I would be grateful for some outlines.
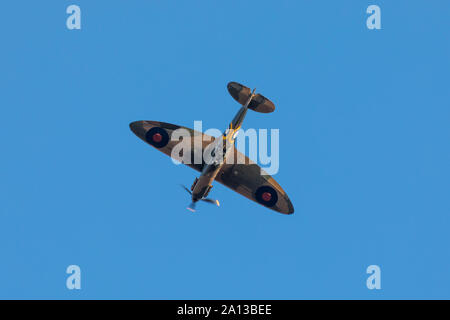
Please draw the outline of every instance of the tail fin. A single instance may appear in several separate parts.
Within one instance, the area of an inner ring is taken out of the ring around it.
[[[228,90],[230,94],[236,101],[242,105],[245,105],[252,92],[249,88],[240,84],[236,82],[230,82],[227,86]],[[256,94],[252,99],[248,107],[248,108],[257,112],[264,113],[269,113],[274,111],[275,107],[272,101],[260,94]]]

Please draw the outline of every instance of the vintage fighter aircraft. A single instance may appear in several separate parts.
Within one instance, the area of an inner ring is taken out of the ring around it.
[[[183,186],[187,192],[191,194],[192,202],[188,209],[195,213],[195,202],[202,201],[219,205],[219,201],[207,197],[215,180],[253,201],[283,214],[292,214],[294,210],[292,203],[282,188],[271,176],[266,174],[259,166],[237,150],[233,144],[244,119],[248,109],[258,112],[265,113],[274,112],[275,106],[271,101],[260,94],[256,94],[247,87],[235,82],[230,82],[227,87],[229,92],[234,99],[242,105],[222,137],[212,137],[185,127],[157,121],[137,121],[130,123],[130,128],[138,137],[167,155],[172,156],[172,150],[180,141],[171,139],[173,132],[178,129],[184,129],[194,136],[200,137],[202,142],[198,145],[192,144],[192,158],[196,151],[203,155],[205,148],[212,146],[212,155],[216,152],[221,151],[220,160],[206,163],[203,159],[200,163],[190,162],[185,164],[202,173],[200,177],[196,178],[190,190]],[[227,163],[226,158],[233,154],[234,159],[245,159],[243,163]],[[219,142],[222,150],[218,151]]]

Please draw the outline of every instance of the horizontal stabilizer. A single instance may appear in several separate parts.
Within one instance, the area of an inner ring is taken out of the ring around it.
[[[251,90],[247,87],[240,84],[236,82],[230,82],[227,86],[229,92],[232,97],[238,102],[242,105],[245,105],[251,94]],[[257,112],[264,113],[269,113],[274,111],[275,107],[272,101],[260,94],[256,94],[252,99],[248,107],[248,108]]]

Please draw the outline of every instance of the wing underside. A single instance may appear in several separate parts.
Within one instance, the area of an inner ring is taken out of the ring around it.
[[[236,149],[234,149],[235,157],[245,157],[245,164],[224,164],[216,178],[217,181],[249,199],[276,211],[285,214],[291,214],[295,211],[292,204],[286,193],[273,177],[265,173],[258,164],[255,163]],[[265,193],[271,194],[271,198],[267,200],[263,197]]]

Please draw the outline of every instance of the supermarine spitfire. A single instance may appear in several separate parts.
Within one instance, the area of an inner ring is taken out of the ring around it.
[[[246,197],[264,206],[281,213],[290,214],[294,212],[293,205],[284,191],[278,183],[255,163],[236,149],[234,143],[238,132],[249,109],[262,113],[269,113],[275,110],[274,104],[268,99],[263,96],[236,82],[230,82],[227,87],[229,92],[234,99],[242,105],[222,136],[215,138],[185,127],[157,121],[137,121],[130,123],[130,128],[138,137],[167,155],[174,157],[172,151],[179,141],[171,138],[174,131],[181,129],[187,130],[191,134],[201,138],[200,145],[193,143],[190,156],[195,157],[196,152],[202,154],[206,148],[210,148],[214,161],[206,161],[202,159],[200,163],[192,162],[186,162],[185,164],[200,172],[200,177],[196,178],[190,189],[183,187],[191,196],[192,202],[188,208],[191,212],[195,212],[195,204],[199,201],[209,202],[219,206],[219,201],[207,197],[215,180]],[[228,158],[239,159],[244,159],[243,163],[238,163],[227,161]]]

